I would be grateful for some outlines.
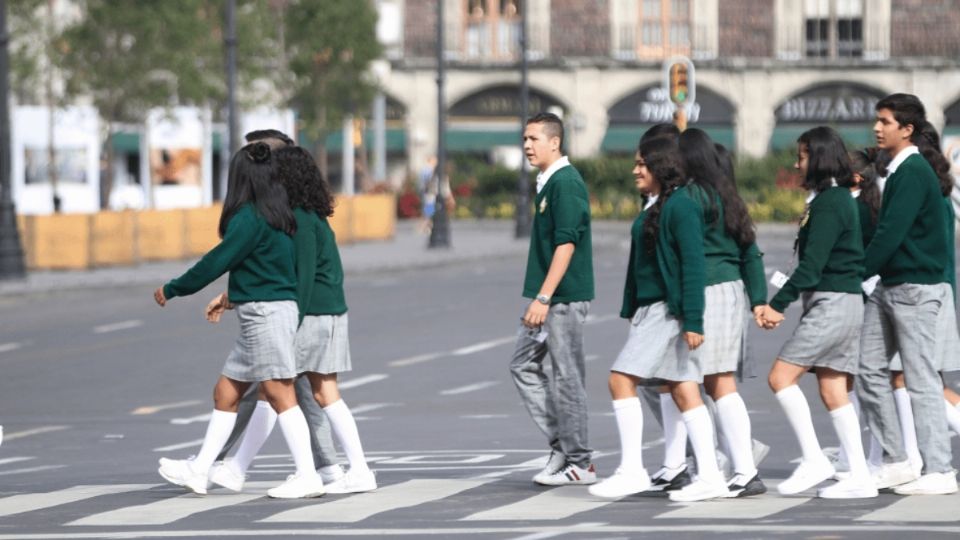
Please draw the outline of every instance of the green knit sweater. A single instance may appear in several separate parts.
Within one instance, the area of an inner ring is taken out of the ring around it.
[[[305,315],[339,315],[347,311],[343,286],[344,275],[334,233],[325,218],[320,218],[318,214],[298,208],[294,212],[298,227],[294,239],[296,250],[297,292],[301,318]]]

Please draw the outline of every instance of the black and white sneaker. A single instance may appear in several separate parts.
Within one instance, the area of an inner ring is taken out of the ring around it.
[[[654,474],[651,478],[651,487],[646,491],[653,492],[666,492],[679,490],[693,482],[685,464],[680,467],[672,469],[663,467]]]
[[[766,493],[767,489],[765,485],[759,477],[759,473],[755,473],[752,478],[747,479],[746,475],[738,474],[734,475],[727,484],[729,492],[726,498],[739,498],[759,495]]]

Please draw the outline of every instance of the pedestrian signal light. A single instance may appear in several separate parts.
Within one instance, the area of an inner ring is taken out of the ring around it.
[[[669,97],[672,102],[678,105],[684,105],[689,97],[688,76],[688,69],[686,63],[680,62],[676,62],[671,65],[669,69]]]

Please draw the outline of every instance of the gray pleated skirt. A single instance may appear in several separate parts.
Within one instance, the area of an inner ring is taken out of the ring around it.
[[[311,372],[316,373],[329,374],[346,372],[352,370],[348,332],[348,315],[344,313],[339,315],[309,315],[304,318],[297,332],[294,344],[297,369],[298,373]]]
[[[700,368],[695,359],[689,353],[688,345],[682,337],[681,321],[669,313],[666,302],[659,302],[637,309],[632,319],[627,341],[610,370],[623,373],[643,379],[647,382],[661,381],[694,381],[702,384],[703,377]]]
[[[735,280],[708,286],[705,291],[704,332],[705,339],[702,345],[689,354],[696,357],[704,376],[721,373],[734,372],[741,378],[754,376],[752,365],[747,365],[747,357],[748,301],[742,280]]]
[[[781,349],[778,358],[789,363],[806,367],[822,367],[850,374],[856,374],[859,361],[860,336],[864,311],[862,295],[858,293],[851,293],[816,291],[802,292],[803,313],[798,326],[793,334]]]
[[[938,365],[938,370],[942,372],[960,371],[960,334],[958,330],[955,303],[952,290],[948,284],[943,284],[947,287],[945,298],[938,317],[937,339],[935,343],[935,355]],[[890,370],[895,371],[903,371],[902,360],[899,353],[896,353],[891,361]]]
[[[266,302],[249,302],[238,305],[235,310],[240,324],[240,333],[221,373],[231,379],[247,382],[256,382],[274,379],[291,379],[297,376],[293,347],[298,321],[298,310],[296,301],[270,301]]]

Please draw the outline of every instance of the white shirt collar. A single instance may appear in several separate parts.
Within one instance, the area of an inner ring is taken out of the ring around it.
[[[811,189],[806,200],[806,204],[810,204],[816,197],[820,192]],[[836,188],[837,183],[835,178],[831,178],[831,186]]]
[[[643,210],[647,210],[653,206],[657,201],[659,197],[659,194],[655,195],[653,195],[648,197],[644,205]]]
[[[906,159],[912,155],[919,154],[919,150],[917,146],[913,145],[910,145],[899,152],[893,159],[887,167],[887,174],[886,178],[889,178]]]
[[[562,156],[548,167],[546,170],[537,175],[537,179],[536,192],[539,194],[550,178],[556,171],[571,164],[567,156]]]
[[[859,198],[861,191],[860,189],[856,189],[856,190],[851,191],[851,196],[856,199],[857,198]]]

